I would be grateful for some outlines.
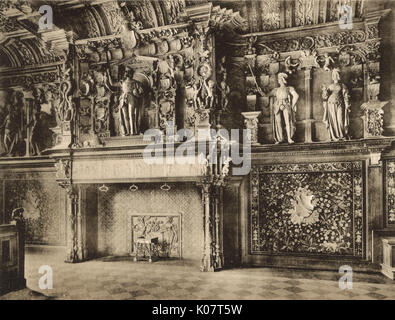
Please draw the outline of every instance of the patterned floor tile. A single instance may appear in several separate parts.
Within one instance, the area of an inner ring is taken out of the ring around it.
[[[27,253],[26,260],[26,275],[28,287],[48,297],[64,300],[75,299],[83,299],[147,300],[189,299],[204,300],[212,299],[219,300],[224,299],[233,300],[258,299],[270,300],[274,299],[295,300],[310,299],[329,300],[354,300],[358,299],[377,300],[395,299],[395,283],[381,275],[356,274],[354,278],[353,289],[345,290],[340,290],[338,283],[338,273],[332,272],[291,270],[287,271],[275,269],[261,268],[224,270],[217,273],[200,273],[198,266],[184,265],[180,262],[163,262],[150,264],[146,262],[133,263],[132,261],[103,261],[99,260],[89,261],[79,264],[64,264],[62,259],[35,253]],[[40,290],[38,284],[40,276],[38,270],[43,260],[53,267],[54,283],[54,290]],[[0,299],[13,299],[12,293],[0,297]]]
[[[366,295],[375,299],[382,300],[386,298],[386,296],[382,294],[376,292],[373,292],[369,293]]]

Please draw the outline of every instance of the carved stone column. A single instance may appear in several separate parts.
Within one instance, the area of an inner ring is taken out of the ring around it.
[[[207,163],[207,167],[205,171],[205,175],[197,186],[200,186],[202,191],[203,215],[203,228],[204,232],[203,255],[201,269],[204,272],[216,271],[223,267],[223,250],[222,217],[222,199],[223,189],[229,172],[230,158],[223,160],[220,153],[219,153],[213,163]],[[219,141],[217,145],[222,145]]]
[[[304,121],[305,125],[305,134],[304,143],[312,143],[312,125],[314,121],[312,113],[313,108],[312,107],[312,72],[313,68],[318,68],[320,67],[317,61],[317,53],[314,51],[307,50],[302,52],[300,59],[300,68],[305,70],[305,115],[306,117]]]
[[[221,218],[222,212],[221,208],[222,198],[222,187],[218,186],[215,187],[214,195],[215,209],[214,207],[215,213],[215,268],[218,269],[222,269],[223,265],[223,254],[222,237]]]
[[[380,90],[380,83],[377,79],[373,79],[368,86],[368,97],[369,101],[361,105],[361,109],[364,111],[364,115],[362,117],[364,124],[364,138],[374,138],[381,137],[384,130],[383,126],[384,124],[384,118],[383,120],[384,113],[383,109],[388,103],[388,101],[379,101],[378,97]]]
[[[203,220],[204,238],[203,259],[202,257],[201,272],[211,272],[215,271],[215,254],[213,248],[213,238],[212,209],[213,205],[211,197],[211,182],[203,182],[201,185],[202,190],[203,212]]]
[[[65,262],[73,263],[82,261],[84,258],[82,247],[82,240],[81,238],[82,234],[81,225],[80,202],[80,195],[78,187],[70,185],[67,190],[68,195],[66,207],[67,223],[67,241],[66,239],[67,246],[67,250],[66,255]]]
[[[85,254],[83,236],[81,202],[81,192],[80,188],[72,183],[72,163],[71,159],[58,159],[55,165],[56,169],[56,179],[59,185],[66,190],[67,194],[66,203],[66,253],[65,262],[73,263],[83,261],[85,258]]]
[[[25,111],[24,109],[27,124],[26,129],[25,145],[26,147],[25,157],[30,157],[30,143],[32,131],[30,126],[29,125],[33,116],[32,114],[33,108],[34,98],[31,92],[32,91],[26,91],[24,95],[25,103]]]
[[[311,94],[312,69],[308,67],[305,71],[305,97],[306,101],[305,103],[306,109],[305,130],[305,143],[311,143],[312,141],[312,124],[314,120],[312,118],[312,92]]]
[[[203,255],[201,267],[201,271],[206,272],[213,272],[223,268],[223,251],[222,240],[221,217],[221,208],[222,204],[221,202],[222,186],[217,186],[210,182],[203,182],[201,185],[204,210],[203,212],[204,236],[204,242]]]
[[[366,235],[366,243],[374,243],[372,231],[383,229],[383,180],[382,171],[381,152],[377,150],[373,150],[367,163],[367,214],[366,223],[368,229]],[[366,258],[372,262],[376,261],[374,255],[378,254],[373,248],[369,248],[366,251]]]

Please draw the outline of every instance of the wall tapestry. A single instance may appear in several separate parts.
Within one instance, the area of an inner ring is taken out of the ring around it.
[[[386,181],[385,184],[386,191],[385,189],[386,196],[385,198],[386,202],[387,218],[387,224],[390,225],[395,225],[395,161],[386,161],[385,178]]]
[[[65,212],[62,206],[61,190],[54,179],[36,180],[5,180],[5,207],[9,217],[14,208],[20,207],[24,207],[24,218],[26,230],[26,242],[38,244],[65,245],[65,222],[66,224]]]
[[[250,232],[250,254],[276,253],[302,254],[319,254],[363,257],[363,218],[364,214],[363,195],[362,162],[334,162],[328,163],[294,164],[272,165],[255,165],[251,171],[251,208],[249,212]]]

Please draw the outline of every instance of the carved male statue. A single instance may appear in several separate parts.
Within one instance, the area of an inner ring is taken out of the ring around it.
[[[299,96],[293,87],[289,86],[286,86],[287,82],[286,80],[288,76],[284,73],[278,73],[278,79],[279,87],[275,88],[269,93],[269,97],[274,97],[273,110],[273,134],[276,144],[280,143],[284,141],[284,137],[283,130],[285,126],[285,129],[288,143],[292,144],[294,142],[292,139],[296,129],[295,122],[296,106]]]
[[[123,127],[125,131],[126,135],[137,135],[141,133],[141,121],[143,113],[144,103],[144,94],[150,83],[148,77],[142,73],[136,73],[134,74],[132,79],[126,78],[122,83],[122,93],[120,98],[120,102],[121,116]]]

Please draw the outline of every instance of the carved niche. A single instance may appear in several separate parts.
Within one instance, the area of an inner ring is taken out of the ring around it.
[[[56,118],[54,106],[54,102],[58,99],[57,84],[46,84],[41,87],[37,87],[33,89],[33,99],[27,99],[27,102],[25,106],[26,130],[26,152],[25,156],[35,156],[40,155],[43,150],[53,147],[55,144],[53,131],[50,129],[56,126]]]
[[[26,121],[24,115],[24,95],[21,91],[9,90],[2,112],[2,120],[0,128],[1,132],[2,151],[2,155],[11,157],[14,156],[22,156],[24,153],[24,130],[26,130]]]
[[[57,118],[55,110],[55,106],[59,104],[59,86],[55,83],[46,83],[17,90],[9,90],[0,114],[1,155],[14,156],[39,156],[43,150],[49,149],[55,145],[55,138],[51,128],[57,126]]]

